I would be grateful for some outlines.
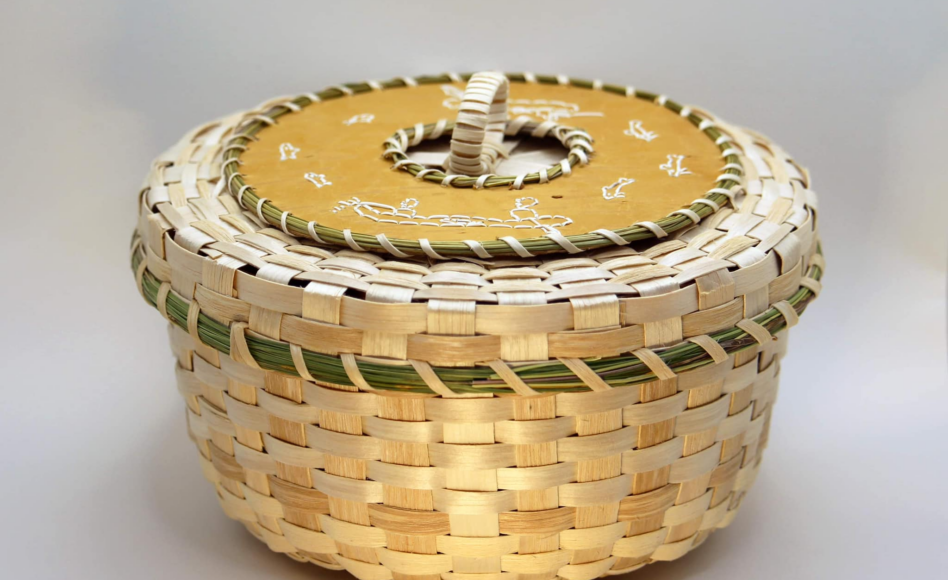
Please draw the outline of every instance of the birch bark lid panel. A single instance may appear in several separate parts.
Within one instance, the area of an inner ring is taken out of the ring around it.
[[[760,467],[790,331],[820,291],[824,267],[817,228],[817,201],[808,172],[768,138],[651,92],[562,76],[480,73],[357,83],[270,101],[194,129],[156,159],[140,193],[139,218],[129,260],[144,301],[168,320],[177,382],[200,464],[224,511],[278,553],[367,580],[454,580],[539,579],[590,580],[681,557],[734,519]]]
[[[224,158],[228,186],[243,204],[295,234],[315,234],[328,243],[397,255],[430,254],[485,257],[578,251],[666,235],[700,220],[728,201],[739,181],[741,163],[728,141],[705,116],[666,97],[625,87],[553,77],[510,75],[509,97],[497,102],[505,105],[496,143],[484,142],[484,164],[479,172],[464,172],[448,165],[447,140],[460,140],[465,127],[471,129],[471,114],[461,123],[462,131],[455,133],[456,121],[478,107],[476,86],[466,102],[465,81],[458,77],[422,83],[355,84],[332,88],[310,99],[297,98],[292,110],[277,106],[240,129],[248,138]],[[476,162],[480,143],[467,144]]]

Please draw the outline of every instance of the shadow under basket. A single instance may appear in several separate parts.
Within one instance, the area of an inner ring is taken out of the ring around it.
[[[215,486],[222,509],[274,551],[367,580],[591,579],[681,557],[733,520],[760,467],[789,329],[819,291],[823,268],[809,174],[771,141],[691,107],[629,87],[543,75],[482,73],[351,84],[275,101],[198,128],[157,159],[143,191],[130,260],[143,298],[169,321],[178,384],[204,476]],[[519,139],[557,138],[563,160],[515,154]],[[412,154],[413,144],[451,134],[448,157]],[[455,122],[435,120],[448,109]]]

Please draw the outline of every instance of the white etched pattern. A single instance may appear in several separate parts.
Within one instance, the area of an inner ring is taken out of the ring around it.
[[[372,114],[365,113],[363,114],[354,115],[342,123],[345,125],[350,126],[354,124],[361,123],[371,123],[376,117]]]
[[[300,149],[294,146],[291,143],[287,142],[283,143],[279,146],[280,157],[280,161],[291,160],[295,160],[297,155],[300,151]]]
[[[304,175],[304,179],[312,183],[318,188],[323,188],[321,187],[332,185],[332,182],[328,181],[324,174],[318,174],[313,172],[309,172]]]
[[[615,182],[607,186],[601,187],[603,199],[610,200],[620,198],[624,198],[625,194],[623,188],[628,185],[635,182],[633,178],[621,177]]]
[[[539,201],[532,197],[516,198],[514,207],[509,210],[509,218],[474,216],[459,214],[438,214],[426,216],[416,213],[419,201],[413,198],[406,198],[397,208],[390,205],[362,200],[357,197],[353,197],[348,200],[339,201],[333,209],[333,213],[351,210],[361,217],[381,223],[414,226],[447,227],[495,227],[515,229],[538,229],[548,232],[558,232],[557,228],[564,227],[572,223],[572,218],[560,215],[541,214],[533,208],[539,205]]]
[[[653,131],[644,130],[643,124],[641,120],[631,120],[629,123],[629,129],[625,130],[623,134],[631,136],[643,141],[650,142],[660,136]]]
[[[671,177],[678,177],[684,175],[690,175],[692,172],[681,164],[686,156],[682,155],[667,154],[668,161],[665,163],[659,166],[659,168],[667,172]]]

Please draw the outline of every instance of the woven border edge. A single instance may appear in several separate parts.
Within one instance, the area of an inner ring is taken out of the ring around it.
[[[173,324],[199,338],[202,343],[225,355],[231,356],[232,328],[191,307],[192,302],[180,296],[148,270],[144,248],[137,231],[132,238],[131,263],[141,293],[147,304],[159,310]],[[438,395],[408,361],[394,361],[388,364],[374,357],[371,362],[357,356],[336,356],[300,349],[300,355],[309,375],[324,377],[327,383],[361,387],[351,378],[349,366],[354,364],[357,376],[361,376],[369,389],[426,395]],[[525,385],[538,393],[591,392],[587,383],[559,360],[516,364],[509,368]],[[438,379],[456,395],[476,393],[519,395],[489,364],[465,368],[431,367]],[[290,343],[242,333],[246,353],[259,368],[302,377],[296,365]],[[687,339],[678,344],[650,351],[675,374],[718,363],[708,349]],[[595,373],[597,367],[621,365],[634,374],[619,381],[612,376],[602,380],[610,387],[621,387],[639,384],[657,379],[654,361],[650,364],[634,354],[585,361]],[[823,273],[822,260],[811,262],[796,292],[786,300],[796,315],[801,315],[816,296]],[[728,355],[753,347],[761,342],[740,325],[708,335]],[[771,306],[768,310],[749,320],[772,335],[796,323],[796,319],[785,307]],[[536,383],[538,377],[549,378],[548,372],[556,372],[561,380],[556,383]],[[822,257],[822,246],[817,242],[816,254]]]

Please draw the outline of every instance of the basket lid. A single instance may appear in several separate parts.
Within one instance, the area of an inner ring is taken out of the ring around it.
[[[424,254],[432,258],[528,256],[561,252],[570,253],[664,236],[700,221],[733,196],[742,170],[737,154],[705,114],[661,96],[625,87],[548,75],[480,73],[348,84],[278,103],[238,128],[223,156],[224,183],[241,204],[288,233],[325,243],[405,257]]]

